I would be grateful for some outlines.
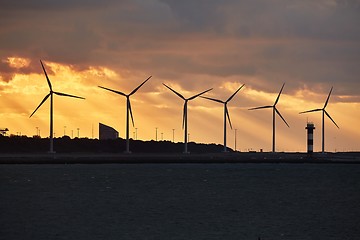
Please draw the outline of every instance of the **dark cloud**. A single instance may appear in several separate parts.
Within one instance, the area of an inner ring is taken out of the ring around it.
[[[17,74],[22,74],[39,73],[42,71],[40,67],[39,69],[40,63],[38,62],[30,61],[28,65],[20,67],[15,67],[10,65],[7,59],[0,59],[0,75],[3,81],[8,82],[12,80],[16,73]]]
[[[29,58],[36,62],[41,59],[73,65],[76,69],[85,69],[91,65],[100,65],[109,67],[118,71],[129,69],[142,75],[151,74],[163,79],[174,80],[185,86],[196,88],[205,83],[207,79],[195,81],[183,78],[209,76],[208,85],[216,86],[216,77],[221,81],[234,77],[246,80],[251,87],[270,92],[275,92],[276,87],[286,81],[289,93],[305,87],[310,89],[321,84],[324,94],[330,85],[338,86],[338,94],[349,95],[358,95],[360,69],[358,68],[360,61],[360,1],[331,1],[325,0],[317,1],[249,0],[241,1],[231,0],[223,1],[209,0],[187,1],[167,0],[135,1],[87,1],[83,0],[49,1],[42,0],[32,1],[0,1],[0,50],[3,57],[16,56]],[[18,69],[13,69],[1,62],[0,70],[3,77],[8,81]],[[31,67],[25,71],[39,72],[39,67],[36,63],[36,68]]]
[[[359,29],[356,24],[360,22],[360,1],[356,0],[350,1],[336,1],[336,2],[324,0],[320,1],[292,1],[274,0],[270,1],[258,0],[232,1],[234,0],[222,1],[187,1],[163,0],[161,1],[169,5],[173,13],[188,30],[207,31],[212,30],[221,34],[235,35],[241,37],[259,36],[262,37],[301,37],[305,38],[336,39],[359,40],[360,36]]]
[[[9,0],[2,0],[0,4],[2,11],[20,11],[24,10],[27,11],[31,10],[40,11],[58,11],[81,8],[82,9],[101,8],[103,7],[119,1],[111,0],[100,1],[96,0],[64,0],[60,1],[52,0],[32,0],[34,1],[20,0],[15,1]],[[125,4],[130,1],[122,0],[120,3]]]
[[[229,4],[228,1],[201,0],[195,1],[187,1],[165,0],[159,0],[168,5],[175,16],[180,22],[187,31],[204,31],[209,30],[222,31],[225,23],[224,21],[224,17],[221,11],[222,6]]]

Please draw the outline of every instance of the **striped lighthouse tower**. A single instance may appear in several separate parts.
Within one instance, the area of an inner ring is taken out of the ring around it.
[[[313,123],[309,122],[308,121],[306,128],[304,129],[307,129],[307,152],[308,154],[312,154],[313,152],[313,131],[315,128]]]

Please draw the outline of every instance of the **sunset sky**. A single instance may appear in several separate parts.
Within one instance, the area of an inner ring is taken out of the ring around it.
[[[237,129],[237,149],[242,151],[259,150],[270,151],[272,142],[272,111],[268,109],[248,111],[249,108],[273,104],[282,85],[286,83],[277,107],[290,126],[290,129],[277,117],[276,151],[306,151],[306,121],[315,123],[314,150],[321,151],[321,112],[298,115],[300,111],[322,108],[332,85],[334,89],[326,109],[339,126],[339,130],[327,117],[325,121],[325,151],[360,151],[360,0],[308,0],[298,1],[276,0],[201,0],[189,1],[167,0],[124,0],[120,1],[72,0],[53,1],[49,0],[2,0],[0,7],[0,128],[9,128],[11,134],[35,135],[38,127],[43,138],[49,136],[49,101],[45,104],[29,119],[30,115],[49,91],[39,60],[44,62],[55,91],[81,96],[87,100],[54,96],[54,128],[57,137],[65,134],[76,136],[79,127],[81,137],[93,137],[98,138],[98,122],[111,126],[119,131],[121,138],[125,136],[126,98],[101,89],[98,85],[129,93],[149,76],[153,76],[131,99],[135,125],[138,130],[138,139],[145,140],[155,139],[155,128],[158,127],[158,139],[172,140],[172,129],[175,129],[175,141],[183,141],[182,122],[183,101],[161,84],[165,83],[188,98],[207,89],[214,88],[206,96],[225,100],[241,85],[246,84],[228,105],[234,129],[228,128],[228,146],[234,148],[234,130]],[[223,143],[223,105],[197,97],[188,104],[188,121],[190,140],[203,143]],[[136,128],[130,128],[132,137]]]

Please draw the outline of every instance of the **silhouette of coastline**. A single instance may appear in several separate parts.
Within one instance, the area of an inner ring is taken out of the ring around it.
[[[59,138],[54,138],[54,150],[58,153],[123,153],[126,149],[126,139],[119,138],[112,140],[113,139],[104,140],[84,138],[76,138],[72,139],[67,136]],[[49,142],[49,138],[45,138],[21,136],[0,136],[0,153],[46,153],[48,150]],[[183,142],[175,143],[168,141],[146,141],[130,139],[131,145],[131,150],[137,153],[181,153],[183,150]],[[191,142],[190,141],[189,146],[191,153],[214,153],[221,152],[223,148],[223,145],[217,144],[202,144]],[[228,150],[231,152],[234,150],[230,149]]]
[[[79,138],[71,139],[67,136],[53,139],[56,153],[48,153],[49,138],[32,138],[24,136],[12,136],[10,137],[0,136],[0,163],[69,163],[352,163],[360,163],[360,152],[330,153],[325,154],[317,153],[310,155],[306,153],[262,152],[236,152],[231,149],[226,153],[223,152],[223,145],[217,144],[201,144],[192,142],[188,144],[191,154],[183,154],[183,142],[175,143],[168,141],[152,141],[130,140],[133,152],[132,154],[124,153],[126,149],[126,140],[121,138],[113,140],[103,140],[83,138]]]

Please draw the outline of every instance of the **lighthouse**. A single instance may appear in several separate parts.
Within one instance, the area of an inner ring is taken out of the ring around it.
[[[312,122],[308,122],[306,127],[304,128],[307,129],[307,152],[308,154],[312,154],[313,152],[313,131],[315,128],[313,123]]]

